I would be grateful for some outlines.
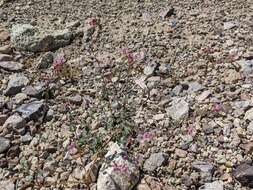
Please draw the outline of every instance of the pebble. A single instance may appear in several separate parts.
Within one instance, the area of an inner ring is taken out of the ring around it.
[[[143,167],[145,171],[150,171],[150,172],[154,171],[161,166],[166,163],[168,159],[168,155],[162,152],[157,153],[151,154],[151,155],[145,162]]]
[[[20,63],[12,61],[2,61],[4,62],[0,62],[0,68],[1,68],[7,71],[14,72],[18,72],[23,70],[24,66]]]

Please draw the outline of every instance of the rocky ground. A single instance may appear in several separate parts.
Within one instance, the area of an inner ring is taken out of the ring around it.
[[[252,160],[253,146],[253,96],[252,92],[253,56],[253,0],[173,0],[169,1],[139,0],[134,1],[102,0],[71,1],[51,0],[0,0],[0,174],[0,189],[7,190],[41,189],[46,190],[55,189],[128,190],[174,190],[178,189],[223,190],[247,190],[253,188],[253,164]]]

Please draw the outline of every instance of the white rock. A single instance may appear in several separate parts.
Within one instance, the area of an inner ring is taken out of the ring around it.
[[[189,104],[182,98],[176,98],[171,102],[171,106],[166,110],[168,115],[173,119],[176,120],[180,120],[188,116],[189,112]]]

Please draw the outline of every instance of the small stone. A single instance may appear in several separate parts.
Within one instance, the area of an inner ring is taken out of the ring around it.
[[[150,76],[154,74],[158,66],[158,64],[154,62],[152,63],[151,63],[145,66],[144,71],[143,71],[145,75]]]
[[[25,104],[22,105],[15,110],[23,115],[22,116],[22,117],[28,120],[35,120],[42,116],[46,113],[47,109],[43,102],[44,101],[35,101]]]
[[[157,179],[157,178],[146,175],[145,175],[138,185],[136,189],[139,190],[163,190],[163,184],[159,183],[159,179]]]
[[[13,98],[16,104],[20,104],[24,102],[24,101],[28,99],[28,96],[24,93],[19,93],[17,94],[16,94],[14,98]]]
[[[253,134],[253,121],[251,121],[247,127],[247,129],[248,133]]]
[[[253,60],[246,60],[242,59],[244,60],[239,60],[237,63],[239,64],[241,68],[240,69],[245,75],[249,75],[249,74],[253,73]]]
[[[5,93],[5,95],[9,96],[14,95],[20,92],[22,88],[28,84],[29,83],[29,79],[25,76],[22,74],[14,74],[9,77],[9,81],[7,87],[7,88],[4,93]]]
[[[202,102],[203,101],[211,95],[211,94],[210,90],[207,90],[203,92],[198,96],[196,98],[197,101]]]
[[[205,183],[203,187],[199,188],[202,190],[223,190],[224,189],[223,185],[224,186],[222,181],[215,181],[211,183]]]
[[[185,85],[186,87],[186,91],[189,93],[197,92],[198,91],[204,88],[203,87],[203,86],[196,81],[192,81],[194,82],[190,82],[183,84],[183,89]]]
[[[78,95],[67,97],[67,101],[68,100],[72,103],[77,105],[81,105],[83,101],[83,100],[81,96],[77,94]]]
[[[40,69],[46,69],[50,67],[51,67],[52,63],[53,65],[54,58],[54,54],[52,52],[48,52],[43,55],[41,57],[38,62],[37,68]]]
[[[0,154],[3,153],[9,149],[10,145],[10,141],[7,139],[3,137],[0,137]]]
[[[168,64],[160,64],[158,71],[159,69],[159,73],[167,75],[170,74],[171,70],[171,66]]]
[[[182,183],[186,186],[189,187],[193,184],[191,183],[193,183],[191,178],[189,178],[191,177],[187,175],[183,175],[181,178]]]
[[[69,23],[68,23],[66,27],[71,29],[76,28],[79,26],[80,26],[81,22],[80,24],[80,21],[76,20],[78,21],[73,21]]]
[[[188,116],[189,112],[189,104],[182,98],[176,98],[171,102],[171,106],[166,110],[168,115],[173,119],[176,120],[181,120]]]
[[[26,123],[24,118],[23,118],[20,116],[16,114],[12,115],[6,120],[6,121],[3,126],[5,128],[7,128],[13,130],[19,129],[24,127]]]
[[[23,87],[22,93],[26,94],[28,96],[33,97],[39,99],[41,99],[43,96],[43,94],[46,90],[46,86],[45,88],[44,84],[37,84],[39,85],[31,86],[30,85],[25,87],[24,89]]]
[[[224,25],[224,30],[229,30],[233,28],[238,26],[238,23],[231,21],[227,22],[225,22]]]
[[[7,71],[13,72],[17,72],[23,70],[23,68],[24,66],[20,63],[12,61],[2,61],[4,62],[0,62],[0,68],[1,68]]]
[[[149,171],[151,172],[156,170],[159,167],[166,163],[168,158],[168,155],[162,152],[158,152],[160,153],[155,153],[150,156],[145,162],[143,168],[145,169],[143,170]]]
[[[180,158],[186,158],[187,154],[187,151],[180,149],[176,149],[175,151],[175,155]]]
[[[28,133],[23,136],[21,136],[21,139],[20,139],[22,143],[27,143],[31,141],[32,140],[32,136]]]
[[[211,175],[214,171],[214,166],[211,164],[207,162],[200,161],[196,161],[192,163],[192,168],[198,171],[206,173],[211,173]]]
[[[89,185],[96,182],[98,174],[99,168],[99,164],[94,161],[91,162],[85,166],[85,173],[84,178],[86,186],[87,185]]]

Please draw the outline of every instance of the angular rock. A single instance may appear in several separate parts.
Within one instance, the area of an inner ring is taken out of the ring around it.
[[[44,56],[43,54],[39,60],[37,67],[39,69],[46,69],[50,67],[51,67],[52,63],[53,65],[54,58],[54,54],[52,52],[48,52],[44,54]]]
[[[228,30],[238,26],[238,23],[231,21],[227,22],[225,22],[224,25],[224,30]]]
[[[26,123],[25,119],[20,116],[16,114],[12,115],[5,121],[5,122],[3,126],[4,128],[13,129],[11,130],[23,128],[24,127]]]
[[[58,49],[59,48],[70,44],[72,39],[72,33],[68,30],[64,30],[52,31],[46,30],[33,26],[29,24],[17,24],[12,27],[11,34],[11,40],[15,47],[20,50],[34,52],[44,52]]]
[[[147,176],[144,176],[142,180],[140,182],[136,188],[138,190],[150,190],[148,189],[157,190],[163,190],[163,183],[162,185],[159,181],[159,179],[149,176],[145,175]]]
[[[43,101],[35,101],[25,104],[22,105],[15,110],[23,115],[21,116],[27,120],[35,120],[45,115],[47,110],[47,108]]]
[[[253,108],[249,109],[245,114],[244,119],[247,120],[252,121],[253,119]]]
[[[176,149],[175,151],[175,155],[180,158],[185,158],[187,155],[187,151],[180,149]]]
[[[253,60],[246,60],[242,59],[244,60],[239,60],[237,63],[239,64],[241,68],[239,69],[246,75],[251,74],[253,71]]]
[[[5,30],[7,29],[1,28],[0,29],[0,42],[2,42],[7,41],[10,37],[9,31]]]
[[[24,66],[23,64],[13,61],[2,61],[4,62],[0,62],[0,68],[1,68],[7,71],[13,72],[17,72],[23,70]]]
[[[117,150],[115,153],[115,147],[118,147],[113,145],[111,146],[114,148],[109,148],[109,152],[108,157],[106,157],[108,161],[102,165],[101,170],[100,168],[99,175],[97,181],[97,190],[131,190],[138,183],[139,179],[140,173],[139,169],[124,156],[121,154],[117,154],[117,152],[125,152],[122,150]]]
[[[189,94],[190,93],[196,92],[204,88],[203,87],[203,86],[196,81],[192,81],[194,82],[190,82],[183,84],[183,88],[187,87],[186,88],[186,90]]]
[[[171,16],[175,14],[174,11],[176,10],[172,7],[170,8],[168,8],[160,13],[160,16],[164,19]]]
[[[89,185],[96,182],[98,176],[99,166],[100,166],[98,162],[97,164],[95,161],[93,161],[91,162],[85,166],[85,173],[84,178],[86,186],[87,185]]]
[[[203,187],[200,188],[200,190],[223,190],[224,188],[223,182],[221,181],[215,181],[211,183],[205,183]]]
[[[171,102],[171,106],[166,110],[168,115],[173,119],[175,120],[179,120],[183,119],[188,116],[189,112],[189,104],[182,98],[176,98]]]
[[[153,154],[145,161],[144,166],[143,165],[145,171],[151,171],[149,172],[155,171],[158,167],[162,166],[165,162],[166,163],[168,159],[168,155],[162,152],[158,152],[160,153],[155,153]]]
[[[9,77],[9,81],[7,87],[7,88],[4,93],[5,93],[5,95],[9,96],[14,95],[20,92],[22,88],[28,84],[29,83],[29,79],[25,76],[22,74],[14,74]]]
[[[45,84],[41,84],[43,83],[39,84],[38,84],[34,86],[29,86],[25,87],[22,91],[22,93],[26,94],[27,96],[34,97],[39,99],[42,98],[44,91],[45,93],[46,88]]]
[[[7,119],[9,117],[5,114],[0,114],[0,125],[3,125]]]
[[[81,105],[83,101],[82,97],[81,96],[77,94],[77,95],[67,97],[67,100],[74,104],[79,105]]]
[[[20,104],[23,103],[27,98],[28,100],[28,96],[24,93],[19,93],[17,94],[16,94],[14,98],[13,98],[16,104]]]
[[[158,68],[158,64],[154,62],[151,63],[145,66],[144,71],[143,71],[145,75],[149,76],[153,75]]]
[[[251,163],[246,162],[244,163],[243,163],[237,166],[233,172],[233,174],[234,178],[240,182],[241,184],[246,186],[253,187],[253,165],[252,167]]]
[[[200,172],[211,173],[211,175],[214,171],[214,166],[211,164],[207,162],[200,161],[196,161],[192,163],[192,168]]]
[[[0,138],[0,154],[8,150],[10,146],[10,142],[7,138],[1,137]]]

